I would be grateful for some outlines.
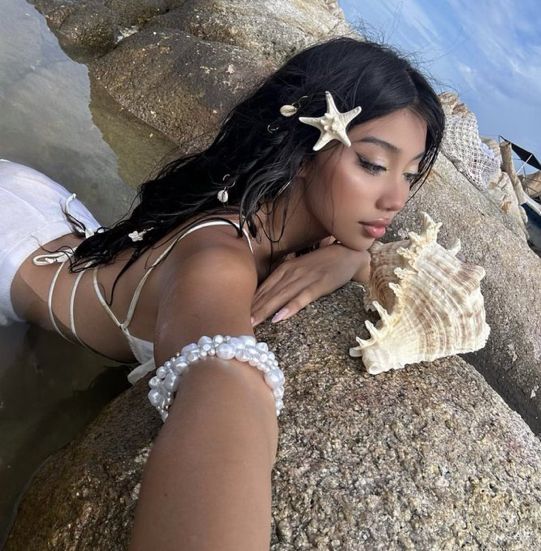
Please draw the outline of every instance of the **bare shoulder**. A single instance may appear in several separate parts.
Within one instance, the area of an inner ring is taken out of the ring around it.
[[[183,345],[196,340],[203,335],[226,334],[254,334],[250,320],[251,306],[257,285],[257,272],[253,257],[245,241],[236,237],[234,228],[230,231],[219,231],[217,226],[200,229],[184,239],[174,248],[160,293],[155,332],[156,355],[159,362],[162,355],[166,357]]]

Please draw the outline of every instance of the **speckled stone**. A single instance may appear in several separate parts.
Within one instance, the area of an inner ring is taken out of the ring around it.
[[[285,407],[279,419],[280,434],[278,456],[273,473],[272,551],[328,549],[350,550],[409,549],[496,549],[517,550],[541,548],[541,444],[518,414],[512,411],[472,367],[457,357],[411,366],[399,371],[372,376],[365,373],[359,360],[347,354],[357,335],[364,336],[360,286],[352,282],[332,295],[318,301],[294,317],[273,326],[269,322],[258,327],[257,338],[267,340],[278,356],[286,375]],[[142,471],[152,438],[156,435],[161,423],[145,399],[146,385],[141,383],[111,404],[80,439],[49,460],[36,476],[23,501],[6,550],[50,549],[77,550],[126,549]]]
[[[527,245],[512,218],[502,213],[491,200],[467,180],[444,156],[440,155],[429,179],[401,213],[396,218],[386,239],[393,240],[405,235],[405,227],[415,231],[420,228],[419,211],[427,211],[434,220],[443,223],[438,240],[448,247],[459,237],[463,247],[458,257],[485,268],[486,276],[481,283],[481,290],[485,299],[486,319],[492,329],[487,344],[482,350],[466,355],[467,361],[477,368],[512,408],[522,415],[536,434],[541,434],[541,311],[539,307],[539,283],[541,279],[541,259]]]
[[[208,42],[176,29],[153,30],[149,28],[126,38],[109,54],[89,64],[89,69],[97,84],[103,87],[111,97],[130,113],[179,144],[185,144],[185,151],[203,148],[214,136],[220,118],[238,102],[243,91],[263,78],[271,69],[269,65],[246,50],[237,47]]]

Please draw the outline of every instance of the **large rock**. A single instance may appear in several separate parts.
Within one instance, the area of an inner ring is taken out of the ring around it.
[[[285,407],[279,419],[280,434],[278,458],[273,473],[272,550],[331,549],[519,549],[541,547],[541,444],[516,412],[512,411],[472,367],[455,357],[373,377],[363,372],[359,361],[347,356],[363,321],[360,286],[351,283],[330,297],[321,300],[279,326],[261,325],[257,336],[270,342],[281,361],[286,375]],[[74,550],[126,549],[143,467],[160,422],[147,401],[144,381],[111,404],[80,440],[55,456],[38,472],[22,503],[17,520],[7,544],[6,551],[51,549]]]
[[[183,4],[185,0],[31,0],[38,10],[45,16],[50,27],[57,36],[62,47],[72,56],[86,58],[102,55],[113,48],[125,35],[136,31],[154,16],[164,13]]]
[[[141,120],[154,127],[176,142],[184,144],[186,150],[201,148],[212,138],[219,120],[239,99],[241,91],[253,85],[270,70],[270,66],[247,51],[234,46],[227,46],[201,40],[180,30],[168,29],[158,31],[147,29],[127,38],[106,56],[93,62],[90,69],[95,78],[119,104]]]
[[[337,35],[351,33],[351,28],[345,21],[343,13],[337,2],[330,0],[253,0],[249,2],[241,0],[68,0],[31,0],[44,16],[66,50],[74,56],[93,57],[100,56],[111,50],[126,36],[142,29],[151,20],[154,26],[181,29],[207,40],[244,47],[278,60],[312,42],[333,34]],[[166,18],[155,17],[167,13]]]
[[[529,247],[517,230],[514,220],[503,214],[489,197],[470,183],[445,156],[440,154],[429,179],[394,221],[388,236],[390,240],[405,236],[405,229],[419,229],[419,211],[427,211],[434,220],[444,223],[440,233],[442,243],[449,247],[458,237],[462,244],[461,256],[469,262],[482,265],[487,272],[481,286],[484,297],[488,323],[491,327],[491,333],[486,346],[481,350],[467,356],[468,361],[477,368],[509,404],[522,415],[536,433],[541,433],[541,393],[537,393],[541,376],[541,310],[539,306],[539,283],[541,279],[541,260]]]
[[[279,64],[296,52],[315,42],[336,35],[346,35],[354,32],[346,22],[342,11],[335,2],[320,0],[291,0],[253,1],[248,3],[243,0],[186,0],[182,7],[152,20],[151,26],[178,28],[202,39],[240,47]]]
[[[345,21],[343,13],[336,3],[326,0],[275,0],[271,2],[256,0],[250,2],[214,0],[87,0],[81,2],[58,0],[34,0],[35,5],[46,15],[48,23],[57,34],[63,47],[73,56],[90,55],[96,59],[88,64],[91,75],[120,106],[180,145],[184,153],[205,147],[213,137],[218,123],[245,92],[261,80],[286,58],[301,48],[334,35],[352,34],[352,30]]]

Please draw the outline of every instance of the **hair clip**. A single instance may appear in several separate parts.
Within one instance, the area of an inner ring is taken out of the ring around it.
[[[319,117],[298,117],[302,123],[316,127],[321,133],[319,139],[313,147],[313,151],[318,151],[329,142],[335,139],[339,140],[345,145],[351,147],[351,142],[348,137],[346,131],[347,125],[361,112],[362,108],[358,106],[348,112],[340,113],[337,109],[333,98],[330,92],[326,91],[325,93],[327,105],[327,109],[324,115]]]

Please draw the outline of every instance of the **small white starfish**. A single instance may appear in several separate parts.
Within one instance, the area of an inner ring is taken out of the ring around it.
[[[330,92],[326,91],[327,111],[322,117],[298,117],[301,122],[315,127],[319,129],[321,133],[319,139],[313,147],[313,151],[317,151],[336,138],[350,148],[351,142],[346,133],[347,124],[361,112],[362,108],[358,106],[348,112],[340,113],[337,109],[333,98]]]

